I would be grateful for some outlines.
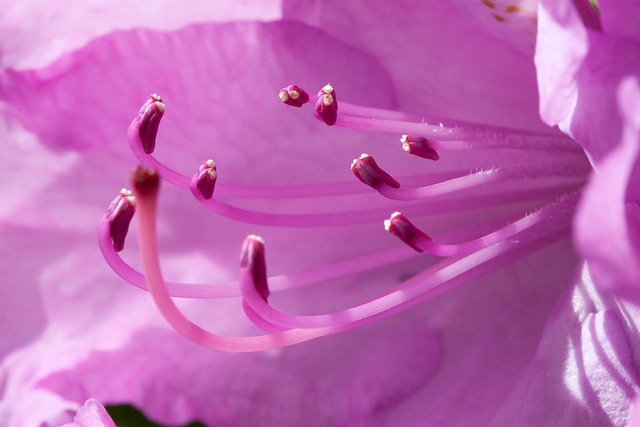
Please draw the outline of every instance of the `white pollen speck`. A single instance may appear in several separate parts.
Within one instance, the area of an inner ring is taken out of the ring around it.
[[[158,101],[155,103],[157,107],[160,112],[164,112],[165,108],[165,104],[159,101]]]
[[[282,102],[285,102],[289,99],[289,95],[284,91],[280,91],[279,93],[279,97]]]
[[[247,239],[250,239],[255,240],[263,244],[265,243],[264,239],[258,235],[252,234],[247,236]]]
[[[322,88],[323,93],[329,94],[333,92],[334,90],[333,88],[329,83]]]
[[[334,101],[333,97],[331,95],[327,94],[323,99],[323,103],[326,107],[327,106],[331,105]]]
[[[369,157],[370,157],[370,155],[366,153],[362,153],[359,158],[362,159]]]
[[[385,231],[389,231],[391,225],[391,221],[388,219],[386,220],[384,220],[384,225]]]
[[[149,96],[157,101],[162,101],[162,99],[159,94],[154,93]]]
[[[214,168],[216,166],[215,162],[211,159],[209,159],[204,163],[207,163],[205,164],[211,168]]]
[[[132,206],[135,205],[136,201],[135,197],[133,196],[128,196],[127,199]]]
[[[298,99],[300,95],[298,91],[294,90],[290,90],[289,93],[289,97],[290,95],[291,99]]]
[[[411,151],[410,150],[410,145],[407,143],[403,143],[402,145],[402,149],[407,152]]]
[[[402,135],[401,139],[400,137],[400,142],[404,144],[404,142],[405,144],[408,136],[409,135],[404,134],[406,135]]]
[[[217,172],[213,169],[209,169],[208,174],[209,178],[212,180],[216,179],[217,175]]]

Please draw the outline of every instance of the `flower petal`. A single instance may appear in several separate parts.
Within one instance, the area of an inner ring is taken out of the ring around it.
[[[18,3],[7,0],[2,0],[0,4],[0,8],[3,12],[0,18],[0,69],[8,67],[20,69],[45,66],[62,55],[81,47],[93,39],[113,31],[134,28],[147,28],[161,30],[170,30],[198,22],[220,22],[250,20],[272,20],[280,18],[280,0],[264,0],[248,3],[244,2],[240,4],[232,0],[217,1],[213,3],[203,0],[191,1],[187,4],[173,0],[145,0],[137,1],[133,4],[121,0],[108,2],[75,0],[67,1],[64,9],[45,0],[40,0]]]
[[[521,54],[506,44],[498,42],[469,19],[467,13],[451,2],[428,1],[417,4],[409,0],[393,1],[376,0],[368,3],[368,8],[362,8],[360,4],[335,0],[319,2],[308,1],[285,1],[283,18],[299,20],[322,30],[377,58],[389,73],[396,89],[398,107],[403,110],[424,115],[496,124],[514,128],[548,129],[539,120],[537,112],[535,77],[530,58]]]
[[[630,0],[598,0],[598,4],[601,15],[602,25],[605,32],[621,37],[633,39],[636,43],[640,42],[640,27],[637,22],[640,22],[640,10],[636,1]]]
[[[639,282],[640,270],[640,194],[636,184],[638,173],[637,169],[640,141],[640,87],[637,80],[629,79],[622,82],[618,89],[619,107],[620,114],[625,118],[625,126],[622,131],[622,142],[603,159],[597,172],[593,174],[587,187],[575,221],[575,238],[578,248],[588,263],[595,282],[601,288],[640,302]]]
[[[578,274],[575,287],[562,298],[548,321],[541,343],[535,356],[494,420],[495,425],[509,425],[514,423],[525,426],[562,425],[599,426],[603,425],[624,426],[629,415],[629,404],[640,388],[639,380],[635,365],[640,344],[637,335],[639,314],[636,307],[622,304],[607,296],[599,293],[590,276],[589,270],[584,264]]]
[[[571,1],[541,0],[540,5],[538,40],[536,55],[536,62],[540,92],[540,114],[549,125],[559,125],[561,129],[572,137],[585,149],[596,166],[620,140],[623,120],[619,112],[616,95],[618,86],[624,78],[632,76],[640,79],[640,57],[637,53],[640,48],[636,41],[586,27]]]

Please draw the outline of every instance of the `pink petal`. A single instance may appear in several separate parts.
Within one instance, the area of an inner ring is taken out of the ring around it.
[[[640,388],[636,367],[640,342],[637,335],[639,313],[637,307],[621,304],[600,293],[592,281],[587,267],[583,266],[572,292],[568,292],[560,301],[549,319],[537,353],[513,390],[506,398],[503,407],[494,420],[495,425],[510,425],[515,424],[525,426],[560,425],[600,426],[604,425],[625,426],[629,415],[629,404]]]
[[[640,90],[637,80],[629,79],[623,82],[618,89],[619,107],[620,114],[627,120],[622,131],[622,141],[602,161],[596,173],[592,176],[579,209],[575,224],[577,245],[587,262],[596,282],[601,288],[638,302],[640,298],[638,277],[640,276],[640,207],[637,202],[640,198],[640,192],[636,187],[638,171],[634,168],[638,161],[638,148],[640,144]]]
[[[19,3],[8,0],[2,0],[0,4],[0,8],[3,12],[0,18],[0,50],[2,54],[0,61],[0,68],[11,67],[21,69],[46,66],[59,57],[83,46],[91,40],[114,31],[135,28],[145,28],[161,30],[173,30],[196,22],[215,22],[263,20],[267,21],[280,18],[280,0],[265,0],[247,5],[230,0],[211,2],[204,0],[191,1],[186,4],[175,0],[147,0],[137,1],[133,4],[126,1],[93,1],[89,2],[78,0],[67,1],[64,8],[45,0],[41,0]]]
[[[431,1],[418,4],[409,0],[369,2],[367,9],[356,3],[335,0],[319,2],[309,0],[285,3],[284,18],[299,20],[322,30],[377,58],[390,75],[395,87],[399,109],[435,116],[498,124],[518,128],[547,129],[540,122],[537,112],[537,91],[530,57],[524,56],[507,44],[499,42],[469,19],[466,13],[451,2]]]
[[[609,33],[586,27],[572,1],[541,0],[536,62],[540,92],[540,110],[542,118],[550,125],[558,124],[560,128],[575,139],[586,151],[594,164],[598,164],[620,139],[619,131],[622,127],[622,117],[618,113],[616,93],[620,80],[631,75],[640,78],[640,57],[637,53],[639,48],[637,41]]]
[[[628,38],[633,39],[636,43],[640,41],[640,27],[637,22],[640,22],[640,10],[636,1],[630,0],[599,0],[598,4],[601,15],[602,24],[603,28],[606,33],[613,34],[622,38]]]

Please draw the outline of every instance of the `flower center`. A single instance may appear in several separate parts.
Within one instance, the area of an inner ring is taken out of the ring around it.
[[[153,156],[159,124],[165,110],[160,96],[151,95],[129,127],[129,144],[142,165],[134,173],[132,185],[135,193],[144,275],[131,267],[119,256],[134,210],[134,198],[125,189],[117,196],[100,224],[100,249],[111,268],[125,280],[150,292],[161,313],[178,332],[199,345],[223,351],[256,351],[282,347],[341,332],[379,320],[411,307],[567,236],[580,189],[589,170],[579,148],[565,137],[551,133],[526,132],[485,125],[422,117],[339,102],[334,87],[326,85],[318,92],[313,114],[324,124],[401,135],[401,149],[421,159],[437,161],[448,152],[513,151],[517,156],[488,156],[494,163],[491,167],[472,171],[409,176],[396,180],[369,155],[363,154],[352,162],[351,171],[359,181],[295,186],[236,186],[218,183],[218,169],[213,159],[203,162],[192,177],[171,169]],[[266,275],[265,240],[250,234],[241,247],[240,278],[238,282],[207,284],[166,282],[161,274],[156,233],[156,208],[160,178],[170,184],[189,190],[201,205],[217,214],[248,224],[291,228],[336,227],[380,221],[388,232],[405,244],[320,267],[272,277]],[[395,264],[416,257],[444,257],[440,261],[375,298],[349,308],[326,314],[300,315],[283,312],[271,306],[268,299],[271,293],[314,284]],[[173,302],[172,297],[201,298],[241,297],[244,314],[266,335],[229,338],[206,330],[189,321]],[[290,201],[315,199],[322,205],[325,199],[369,193],[373,190],[402,207],[404,213],[393,212],[368,206],[325,213],[277,213],[246,209],[227,202],[224,198]],[[494,218],[487,224],[477,224],[434,239],[409,220],[409,216],[420,220],[435,212],[451,214],[490,207],[498,208],[536,201],[537,207],[515,215]],[[285,105],[300,108],[310,99],[308,93],[294,84],[281,89],[278,96]],[[426,185],[408,186],[401,184],[407,182],[427,181]]]

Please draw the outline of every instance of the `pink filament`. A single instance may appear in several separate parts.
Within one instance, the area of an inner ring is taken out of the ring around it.
[[[489,246],[512,237],[532,227],[550,219],[559,213],[570,209],[576,205],[578,196],[576,192],[572,192],[549,204],[540,208],[536,211],[500,229],[479,238],[462,243],[456,244],[441,244],[425,238],[419,237],[411,243],[421,249],[426,253],[433,255],[446,257],[463,255],[483,249]]]
[[[419,135],[429,138],[434,149],[438,151],[464,151],[472,149],[494,149],[498,148],[509,149],[544,150],[579,152],[581,148],[565,137],[531,132],[520,132],[507,129],[478,125],[474,127],[448,127],[430,124],[426,122],[409,122],[403,121],[350,116],[339,113],[335,124],[339,126],[357,129],[402,134],[410,134]]]
[[[585,181],[583,174],[577,170],[568,168],[564,165],[560,168],[554,168],[552,164],[539,167],[516,167],[496,168],[472,173],[468,175],[421,187],[413,188],[394,188],[383,184],[375,189],[384,197],[395,200],[413,200],[444,195],[482,185],[499,182],[534,177],[543,177],[548,175],[564,179],[564,181],[556,180],[553,186],[570,185],[578,185]]]

